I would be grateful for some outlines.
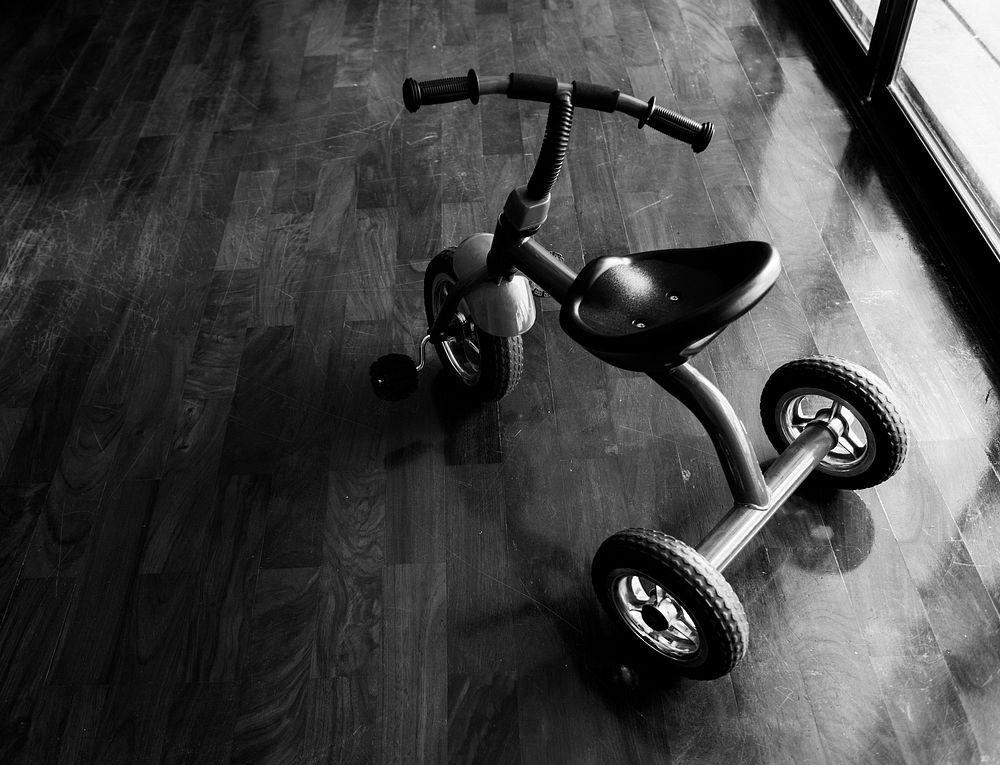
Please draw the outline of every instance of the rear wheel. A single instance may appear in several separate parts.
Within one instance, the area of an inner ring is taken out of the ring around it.
[[[435,344],[440,360],[452,378],[461,384],[471,395],[482,401],[498,401],[508,394],[518,382],[523,369],[523,344],[520,336],[507,338],[491,335],[476,326],[469,315],[466,303],[462,300],[456,313],[446,327],[444,341]],[[449,293],[458,281],[453,264],[454,250],[449,248],[436,255],[429,263],[424,276],[424,298],[428,324],[432,326]]]
[[[765,431],[774,447],[780,452],[793,442],[809,423],[820,416],[839,414],[847,426],[837,444],[816,468],[815,475],[841,488],[850,489],[870,488],[885,481],[899,470],[905,458],[908,440],[906,427],[892,392],[880,378],[861,366],[834,357],[818,356],[792,361],[778,368],[767,381],[761,395],[761,415]]]

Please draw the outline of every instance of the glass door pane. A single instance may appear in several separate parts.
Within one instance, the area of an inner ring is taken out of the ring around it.
[[[944,157],[962,176],[996,226],[1000,220],[997,201],[1000,197],[1000,0],[919,0],[903,55],[901,70],[893,90],[925,125],[944,151]]]

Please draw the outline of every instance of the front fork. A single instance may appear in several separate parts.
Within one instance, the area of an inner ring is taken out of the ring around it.
[[[528,296],[516,294],[510,284],[519,272],[532,281],[561,303],[574,279],[576,274],[548,250],[533,239],[532,235],[545,218],[548,202],[535,204],[522,198],[522,189],[515,189],[509,197],[504,212],[499,218],[492,238],[484,234],[474,235],[463,242],[456,252],[456,274],[459,280],[451,289],[428,331],[429,341],[437,343],[446,339],[446,329],[456,314],[462,301],[470,298],[477,290],[494,289],[492,293],[484,292],[470,299],[472,321],[494,335],[509,336],[526,332],[534,321],[533,304],[531,316],[497,322],[502,326],[490,326],[501,313],[515,311]],[[487,317],[493,308],[494,317]]]

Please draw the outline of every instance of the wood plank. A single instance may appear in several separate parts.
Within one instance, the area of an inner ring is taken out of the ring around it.
[[[488,678],[495,679],[503,699],[500,704],[515,703],[517,652],[510,649],[517,643],[518,613],[530,606],[528,596],[520,591],[519,572],[512,571],[508,555],[511,542],[508,533],[508,521],[502,488],[504,477],[499,466],[451,466],[447,472],[448,525],[451,530],[447,568],[448,585],[447,598],[448,665],[450,687],[459,682],[461,695],[482,693],[477,687]],[[506,716],[501,725],[516,732],[516,716]],[[455,688],[449,687],[450,720],[455,713]]]
[[[199,570],[211,523],[225,428],[230,401],[222,398],[206,400],[184,399],[179,403],[174,432],[164,467],[160,491],[150,519],[141,569],[143,573],[194,572]]]
[[[511,102],[503,99],[486,99],[478,108],[482,131],[482,153],[486,155],[506,154],[523,155],[519,117],[517,109]],[[476,42],[479,64],[484,73],[507,73],[513,70],[514,58],[511,25],[506,13],[477,14],[476,21]]]
[[[246,333],[257,283],[256,269],[235,269],[228,271],[218,271],[213,278],[189,365],[183,393],[186,398],[203,400],[232,397],[236,388],[240,362],[246,342]]]
[[[3,514],[0,518],[0,579],[0,600],[5,614],[22,576],[24,567],[30,551],[38,519],[44,511],[46,483],[28,486],[4,487],[0,490],[2,501]]]
[[[447,698],[445,620],[446,575],[443,564],[398,564],[386,566],[383,580],[384,602],[382,699],[384,703],[382,741],[382,753],[385,762],[394,763],[415,759],[428,762],[444,760],[447,756]]]
[[[428,449],[421,436],[433,422],[433,412],[419,401],[409,406],[405,417],[398,416],[395,427],[389,429],[390,446],[385,455],[386,477],[386,502],[385,555],[387,564],[430,564],[444,562],[447,537],[444,473],[446,460],[438,450]],[[439,430],[436,438],[442,437]]]
[[[294,695],[297,689],[307,685],[314,671],[317,631],[317,600],[318,568],[293,568],[262,570],[256,584],[250,628],[251,639],[248,649],[245,677],[255,684],[266,683],[275,690],[284,688],[287,695]],[[242,721],[239,717],[236,725],[241,726]]]
[[[29,709],[33,706],[31,699],[37,695],[49,680],[64,628],[76,594],[72,582],[53,579],[23,579],[4,609],[4,638],[0,646],[0,655],[3,659],[3,673],[0,677],[0,698],[5,709],[4,720],[7,735],[14,733],[11,725],[13,708],[21,701],[26,701]],[[22,748],[26,743],[26,733],[31,725],[31,714],[21,725],[20,738]]]
[[[273,202],[275,185],[278,173],[275,169],[262,171],[241,173],[237,181],[231,211],[227,221],[215,267],[219,269],[236,269],[255,268],[260,266],[268,227],[268,216]]]
[[[285,410],[288,404],[286,372],[291,353],[292,327],[271,327],[246,331],[246,342],[239,365],[222,455],[224,471],[233,474],[261,474],[274,472],[284,452],[280,438],[285,422]]]
[[[140,562],[145,532],[158,485],[154,482],[128,482],[108,494],[99,507],[94,540],[89,546],[80,584],[58,658],[54,664],[52,679],[58,684],[103,684],[108,682],[116,660],[115,649],[125,622],[126,605],[129,601]]]
[[[109,684],[127,686],[150,685],[166,689],[172,688],[184,665],[186,657],[186,638],[190,625],[188,620],[195,595],[197,582],[195,575],[189,573],[138,575],[128,601],[124,608],[124,619]]]
[[[4,334],[4,362],[0,368],[7,371],[0,386],[5,406],[26,407],[31,403],[54,354],[60,347],[62,337],[66,334],[69,322],[78,304],[78,285],[74,282],[61,280],[56,282],[45,281],[34,285],[29,293],[30,297],[22,307],[16,308],[5,300],[5,308],[10,308],[9,318],[19,317],[12,332]]]
[[[349,681],[340,691],[348,692],[356,723],[372,731],[377,721],[374,716],[379,700],[376,690],[382,669],[383,640],[381,633],[385,606],[383,568],[386,555],[381,546],[386,530],[386,479],[378,472],[343,470],[331,475],[329,500],[321,532],[323,536],[319,591],[316,669],[321,678],[342,678]]]
[[[302,288],[301,280],[306,269],[308,260],[305,254],[305,244],[308,238],[311,222],[308,216],[296,214],[279,214],[271,217],[268,223],[261,264],[258,270],[258,291],[250,323],[250,327],[278,327],[295,325],[295,293]]]
[[[212,763],[227,759],[232,752],[232,739],[236,708],[236,690],[232,684],[192,683],[178,686],[171,699],[165,731],[165,740],[168,744],[164,753],[163,763]]]
[[[516,764],[522,761],[520,756],[516,690],[516,682],[512,676],[492,673],[487,675],[469,676],[452,676],[449,681],[448,732],[448,761],[453,762],[467,762],[479,759]]]
[[[364,0],[349,0],[346,10],[342,35],[338,53],[338,65],[337,74],[333,82],[335,87],[355,87],[367,85],[372,67],[373,59],[373,46],[376,30],[376,20],[378,5]]]
[[[48,686],[39,693],[40,707],[45,713],[34,718],[29,735],[28,747],[25,757],[28,762],[54,762],[90,759],[94,751],[98,727],[107,694],[107,686]]]
[[[187,641],[185,676],[188,682],[234,683],[243,677],[251,638],[250,631],[254,594],[258,577],[258,564],[265,525],[269,480],[259,476],[236,476],[220,487],[208,539],[202,554],[199,583],[188,619],[190,626]]]
[[[49,482],[53,480],[65,445],[70,436],[87,380],[94,365],[92,346],[81,338],[74,338],[63,342],[58,340],[52,366],[38,387],[3,474],[2,482],[6,485]]]
[[[118,762],[160,760],[163,756],[165,745],[165,733],[169,711],[169,698],[160,687],[152,685],[113,685],[109,689],[102,708],[94,738],[94,743],[89,755],[97,761]]]
[[[583,253],[586,260],[605,255],[623,254],[625,247],[624,227],[618,195],[614,187],[614,178],[606,143],[600,124],[590,120],[577,122],[571,145],[571,157],[568,168],[572,182],[573,194]]]
[[[243,130],[232,133],[218,133],[214,135],[199,178],[198,191],[183,231],[178,256],[179,266],[189,271],[197,271],[206,268],[212,268],[216,262],[239,173],[239,162],[246,150],[247,134]]]
[[[187,367],[194,342],[164,334],[155,333],[150,339],[135,381],[135,391],[142,391],[144,395],[131,397],[125,413],[119,450],[121,455],[119,459],[125,475],[134,479],[157,479],[163,476],[172,444]]]

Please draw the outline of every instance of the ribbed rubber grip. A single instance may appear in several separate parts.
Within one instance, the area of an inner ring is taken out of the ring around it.
[[[639,129],[647,125],[660,132],[691,145],[694,152],[698,153],[707,148],[714,134],[714,125],[710,122],[699,123],[677,112],[660,107],[655,104],[655,98],[650,98],[649,103],[649,111],[639,122]]]
[[[573,103],[575,107],[593,109],[609,113],[614,112],[617,108],[620,90],[587,82],[573,81]]]
[[[412,78],[407,78],[403,84],[403,96],[404,104],[409,112],[415,112],[423,105],[430,105],[464,100],[468,98],[473,104],[477,104],[480,94],[478,77],[474,69],[470,69],[466,77],[454,77],[431,80],[420,82]]]

